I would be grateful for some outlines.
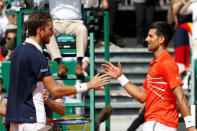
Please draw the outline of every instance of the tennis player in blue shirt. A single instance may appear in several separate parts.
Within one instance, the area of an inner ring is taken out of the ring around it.
[[[7,108],[6,115],[6,121],[10,123],[11,129],[13,131],[36,131],[42,129],[46,124],[46,116],[44,107],[43,92],[43,84],[54,97],[59,97],[66,96],[87,91],[89,89],[95,89],[105,85],[109,83],[109,78],[104,75],[99,76],[99,73],[88,82],[73,86],[67,86],[65,85],[61,86],[57,85],[52,75],[49,70],[48,61],[42,52],[41,45],[48,43],[53,33],[53,25],[52,20],[48,12],[33,12],[29,17],[27,23],[28,35],[29,37],[20,45],[15,48],[11,56],[10,78],[8,98]]]

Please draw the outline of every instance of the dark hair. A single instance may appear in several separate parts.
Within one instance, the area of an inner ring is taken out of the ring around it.
[[[149,27],[149,29],[156,29],[156,34],[159,36],[164,36],[165,38],[165,44],[166,48],[172,38],[173,34],[173,27],[169,24],[165,22],[156,22],[152,23]]]
[[[45,28],[45,25],[46,27],[48,21],[51,20],[52,20],[52,19],[49,12],[47,11],[42,11],[40,12],[36,11],[31,14],[29,16],[27,23],[28,35],[31,36],[36,36],[36,30],[40,27]]]
[[[5,33],[6,39],[8,35],[8,33],[16,33],[17,35],[17,29],[7,29]]]

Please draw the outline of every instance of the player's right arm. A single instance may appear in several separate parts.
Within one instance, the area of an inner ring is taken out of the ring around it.
[[[107,61],[106,62],[105,60],[106,64],[102,64],[102,68],[107,71],[104,71],[102,72],[110,76],[115,79],[117,79],[125,90],[133,97],[141,103],[144,103],[145,102],[146,94],[146,90],[144,88],[140,88],[138,87],[134,84],[130,82],[129,81],[122,73],[122,68],[119,61],[118,66],[118,67],[115,66],[111,63]],[[107,64],[109,65],[106,65]]]
[[[127,83],[129,84],[126,84],[123,88],[133,97],[141,103],[143,104],[145,102],[146,94],[146,90],[144,88],[140,88],[138,87],[134,84],[130,82]]]
[[[54,76],[48,76],[43,78],[42,81],[45,86],[48,90],[53,96],[54,97],[59,97],[68,96],[74,94],[83,92],[88,90],[89,89],[96,89],[101,87],[107,84],[109,84],[109,81],[110,77],[106,77],[109,75],[104,74],[99,76],[99,74],[98,74],[94,76],[89,82],[74,86],[70,86],[64,85],[62,86],[58,85],[53,77]]]

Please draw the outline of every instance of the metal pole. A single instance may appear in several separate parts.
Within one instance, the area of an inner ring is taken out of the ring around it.
[[[193,59],[193,64],[194,72],[191,73],[193,74],[192,77],[194,81],[193,84],[193,88],[192,89],[194,93],[193,92],[194,96],[194,104],[197,105],[197,91],[196,87],[197,83],[197,60],[195,59]],[[196,127],[197,123],[195,123],[195,125]],[[193,104],[193,103],[192,102],[192,104]],[[196,118],[196,117],[195,116],[195,118]],[[197,121],[196,120],[196,122],[197,122]]]
[[[90,110],[91,126],[91,131],[94,131],[95,129],[95,90],[93,89],[91,90],[90,91]],[[91,32],[90,35],[90,79],[94,77],[94,65],[95,61],[94,52],[94,33]]]
[[[17,11],[17,45],[21,44],[22,38],[22,12],[21,11]]]
[[[105,60],[109,61],[109,15],[108,11],[104,11],[104,34],[105,48],[105,52],[104,57],[105,55]],[[109,84],[105,86],[105,104],[106,106],[110,105],[110,93]],[[106,131],[110,131],[110,119],[109,119],[105,122],[106,126],[105,127]]]

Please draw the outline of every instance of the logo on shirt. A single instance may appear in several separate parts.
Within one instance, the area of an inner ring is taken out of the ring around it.
[[[41,72],[47,72],[49,70],[47,69],[41,69]]]
[[[34,117],[32,116],[30,116],[30,119],[34,119]]]
[[[152,69],[152,72],[155,72],[155,69]]]

